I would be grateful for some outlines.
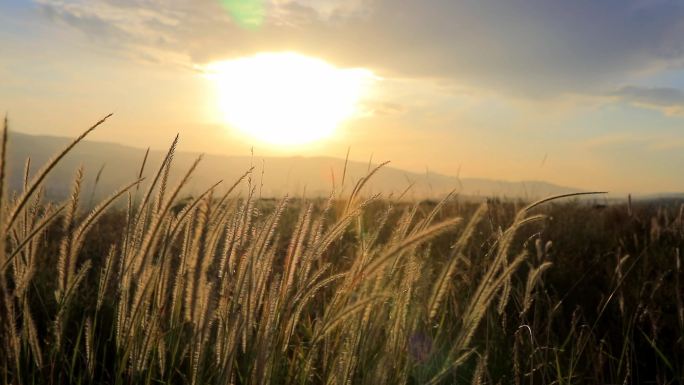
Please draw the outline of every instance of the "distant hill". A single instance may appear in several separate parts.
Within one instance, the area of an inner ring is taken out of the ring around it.
[[[329,157],[261,157],[208,155],[204,157],[185,194],[194,194],[220,180],[228,187],[253,164],[255,169],[251,180],[264,197],[278,197],[287,194],[294,196],[328,196],[333,188],[333,179],[339,191],[345,160]],[[453,190],[464,196],[483,197],[531,198],[581,191],[573,188],[560,186],[541,181],[522,181],[516,182],[471,178],[461,178],[433,173],[427,174],[414,173],[387,166],[379,171],[365,189],[366,193],[379,193],[397,196],[414,184],[405,197],[412,198],[437,198]],[[68,195],[76,169],[81,165],[85,166],[84,197],[95,195],[99,198],[134,180],[138,173],[145,153],[144,149],[110,143],[83,141],[58,166],[47,180],[48,195],[53,198],[62,198]],[[71,142],[69,138],[46,136],[34,136],[10,131],[8,159],[10,189],[16,190],[21,188],[26,159],[31,157],[32,175],[58,151]],[[356,181],[367,173],[369,164],[351,161],[347,165],[344,190],[348,192]],[[198,154],[178,151],[174,158],[171,179],[175,180],[186,171]],[[151,151],[144,175],[151,179],[162,160],[165,152]],[[93,189],[95,177],[99,169],[104,166],[101,177],[93,194]]]

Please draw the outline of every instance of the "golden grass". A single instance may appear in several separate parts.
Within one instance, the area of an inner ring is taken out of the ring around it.
[[[84,214],[80,205],[83,170],[77,172],[70,198],[63,205],[43,202],[41,188],[46,176],[72,147],[105,121],[109,115],[74,140],[29,181],[29,162],[26,169],[24,190],[12,199],[0,193],[2,233],[0,237],[1,375],[4,383],[130,383],[251,384],[450,383],[458,379],[457,370],[468,362],[473,383],[485,383],[489,353],[479,350],[473,338],[494,306],[502,316],[512,296],[516,294],[514,275],[529,258],[527,250],[518,246],[516,235],[523,226],[545,219],[543,215],[528,214],[546,199],[520,209],[509,228],[502,230],[483,256],[473,255],[473,239],[490,208],[484,203],[461,230],[463,218],[442,213],[450,195],[423,216],[417,204],[398,213],[390,204],[373,223],[363,215],[377,197],[364,198],[361,189],[382,164],[358,181],[347,199],[334,195],[322,204],[296,203],[283,197],[268,214],[262,213],[249,170],[219,196],[219,183],[177,209],[180,191],[201,161],[199,157],[173,187],[169,178],[178,137],[174,140],[164,160],[139,198],[148,154],[132,181]],[[57,256],[41,257],[52,262],[57,273],[50,309],[36,323],[34,301],[42,292],[34,281],[39,256],[48,250],[43,241],[56,220],[61,220]],[[93,256],[83,252],[84,242],[100,218],[123,196],[127,197],[124,222],[115,242],[94,266]],[[521,319],[533,310],[535,292],[551,262],[539,257],[539,266],[531,265],[521,292]],[[455,278],[460,269],[470,267],[476,258],[485,258],[484,269],[467,283]],[[435,264],[434,240],[446,239],[450,246],[443,265]],[[4,190],[8,120],[4,122],[0,189]],[[96,293],[90,306],[75,305],[90,292]],[[247,183],[247,196],[235,196],[239,184]],[[452,303],[458,299],[458,314]]]

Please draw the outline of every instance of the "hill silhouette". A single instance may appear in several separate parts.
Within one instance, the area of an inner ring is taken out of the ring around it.
[[[223,179],[225,186],[229,186],[253,166],[252,182],[262,197],[277,197],[285,195],[314,197],[329,196],[332,189],[350,191],[356,181],[368,173],[369,163],[347,161],[344,186],[341,185],[345,168],[345,160],[331,157],[270,157],[230,156],[205,154],[184,194],[194,194]],[[551,195],[577,192],[581,190],[540,181],[507,181],[476,178],[462,178],[434,173],[424,174],[402,170],[389,165],[382,168],[366,187],[366,193],[381,193],[385,196],[398,196],[412,185],[405,197],[414,199],[437,198],[453,190],[463,196],[478,197],[534,198]],[[105,142],[83,141],[63,159],[47,180],[47,197],[60,199],[68,195],[75,172],[82,164],[85,170],[84,192],[99,198],[134,180],[138,175],[146,149]],[[70,142],[70,138],[47,136],[36,136],[10,131],[8,151],[9,190],[21,190],[26,160],[31,158],[31,175],[57,152]],[[185,172],[200,154],[180,151],[174,155],[171,177],[172,182]],[[165,151],[150,151],[144,175],[151,179],[165,155]],[[94,182],[97,174],[102,167],[101,175],[96,187]]]

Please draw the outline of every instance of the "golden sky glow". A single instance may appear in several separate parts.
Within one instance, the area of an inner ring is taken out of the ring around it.
[[[206,75],[216,88],[216,104],[218,112],[227,125],[263,142],[278,146],[301,145],[330,137],[341,122],[359,113],[358,106],[359,99],[371,84],[373,76],[370,71],[362,69],[339,69],[322,60],[291,52],[279,53],[262,53],[249,57],[211,63],[206,68]]]
[[[684,28],[684,2],[629,0],[620,1],[382,0],[115,0],[1,0],[0,5],[0,112],[7,112],[13,130],[33,134],[74,137],[90,123],[113,111],[114,117],[90,139],[163,150],[178,132],[181,151],[230,155],[263,155],[344,157],[349,147],[351,161],[388,160],[402,170],[507,180],[541,180],[582,189],[618,192],[684,191]]]

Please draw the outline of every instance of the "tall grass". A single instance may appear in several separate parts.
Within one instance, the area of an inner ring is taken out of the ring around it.
[[[576,383],[585,380],[575,372],[587,349],[601,349],[594,328],[581,325],[583,314],[576,314],[563,342],[551,330],[563,303],[544,291],[544,276],[552,264],[547,255],[552,247],[534,234],[546,216],[533,213],[545,200],[520,208],[504,228],[482,235],[502,207],[483,204],[467,217],[455,212],[449,196],[429,209],[424,204],[404,205],[363,195],[363,187],[377,168],[356,184],[347,198],[336,194],[323,201],[282,198],[271,206],[259,197],[250,172],[225,188],[219,182],[190,200],[181,200],[180,193],[201,161],[200,157],[174,185],[169,177],[178,138],[174,140],[160,167],[147,175],[145,155],[140,171],[132,170],[131,182],[97,205],[82,205],[83,169],[76,171],[70,198],[62,204],[43,201],[43,181],[59,160],[106,118],[87,130],[32,178],[28,161],[23,191],[11,195],[4,192],[7,121],[3,130],[0,207],[0,309],[0,375],[3,383],[286,384],[407,384],[505,381]],[[682,375],[682,366],[659,350],[657,330],[641,331],[661,358],[665,382]],[[620,255],[612,294],[601,303],[603,313],[617,296],[624,303],[623,285],[634,264]],[[617,357],[613,351],[605,358],[620,361],[611,377],[631,381],[629,346]],[[636,320],[622,326],[633,339]],[[680,332],[684,330],[681,299],[678,295]],[[538,340],[544,325],[547,341]],[[113,206],[123,200],[124,210]]]

